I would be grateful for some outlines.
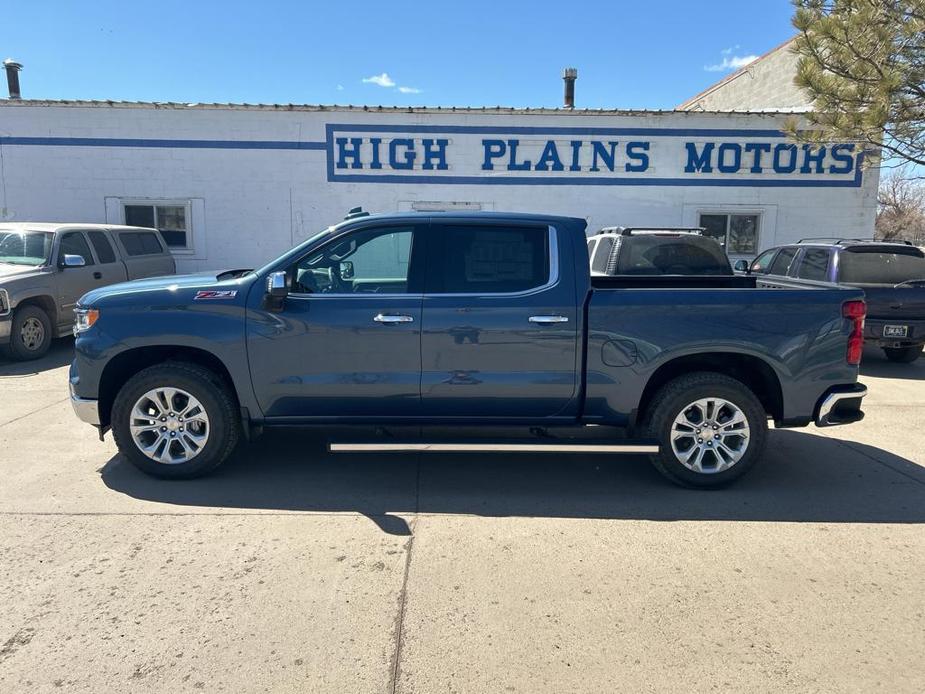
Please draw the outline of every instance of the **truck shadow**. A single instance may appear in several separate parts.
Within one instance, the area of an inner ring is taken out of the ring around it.
[[[74,340],[72,336],[53,340],[49,350],[42,358],[31,361],[12,361],[0,352],[0,377],[31,376],[46,371],[52,370],[69,364],[74,359]]]
[[[766,458],[735,486],[712,492],[681,489],[664,480],[643,457],[609,458],[599,456],[426,454],[328,454],[320,439],[295,432],[272,433],[239,450],[227,464],[207,478],[187,481],[162,481],[144,476],[117,454],[101,470],[103,482],[111,489],[134,498],[183,506],[304,512],[351,512],[364,514],[388,534],[411,534],[404,514],[460,514],[493,517],[532,517],[622,519],[663,521],[702,520],[796,522],[925,523],[925,467],[872,446],[793,431],[772,431]]]
[[[890,362],[885,356],[882,350],[868,347],[864,351],[860,368],[861,379],[865,376],[880,378],[910,380],[925,380],[925,356],[921,357],[916,361],[908,364]]]

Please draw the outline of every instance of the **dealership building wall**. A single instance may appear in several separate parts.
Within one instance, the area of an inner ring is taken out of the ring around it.
[[[809,236],[872,237],[876,204],[877,170],[863,170],[853,146],[835,143],[822,152],[789,143],[781,130],[788,113],[755,113],[399,108],[158,104],[154,103],[0,101],[0,221],[136,222],[152,218],[168,228],[181,271],[257,266],[342,218],[349,208],[360,206],[371,212],[453,210],[539,211],[587,218],[590,232],[602,226],[695,226],[708,221],[715,232],[725,223],[732,257],[752,257],[763,249]]]

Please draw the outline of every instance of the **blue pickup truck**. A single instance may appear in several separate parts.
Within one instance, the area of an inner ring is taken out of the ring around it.
[[[780,428],[859,421],[865,388],[857,382],[865,312],[861,289],[759,291],[752,276],[669,276],[590,277],[584,220],[557,216],[494,213],[369,215],[355,211],[342,223],[324,230],[261,269],[136,281],[94,290],[81,298],[77,312],[76,358],[68,376],[76,415],[104,433],[111,429],[120,452],[142,471],[159,477],[184,478],[205,474],[225,460],[240,440],[271,426],[318,426],[352,433],[329,441],[331,451],[542,451],[562,453],[647,453],[663,475],[686,486],[715,487],[739,477],[761,458],[770,419]]]

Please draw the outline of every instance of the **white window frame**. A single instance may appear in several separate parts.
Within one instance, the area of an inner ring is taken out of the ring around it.
[[[157,207],[158,206],[173,206],[185,208],[186,234],[187,245],[185,247],[169,246],[164,242],[169,251],[175,255],[185,255],[192,256],[196,254],[193,214],[193,201],[188,199],[119,198],[121,223],[126,225],[126,215],[125,208],[132,205]],[[155,223],[157,213],[155,208]]]
[[[725,227],[726,243],[723,247],[724,252],[730,257],[742,258],[757,257],[762,251],[761,239],[765,228],[764,210],[758,209],[739,209],[727,207],[728,208],[697,208],[696,213],[696,218],[694,226],[701,226],[700,219],[702,215],[726,216],[727,220]],[[757,216],[755,249],[754,253],[746,252],[737,252],[733,253],[728,250],[729,236],[732,216]]]

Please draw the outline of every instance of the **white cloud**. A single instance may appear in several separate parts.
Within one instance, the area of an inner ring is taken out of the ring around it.
[[[422,92],[422,90],[414,87],[401,86],[398,87],[398,91],[404,94],[418,94]]]
[[[382,87],[393,87],[397,85],[392,78],[385,72],[381,73],[381,74],[362,79],[362,83],[368,83],[375,84]]]
[[[338,91],[342,91],[344,90],[344,86],[340,84],[339,83],[336,87],[337,92]]]
[[[722,50],[723,59],[720,63],[711,65],[705,65],[704,70],[711,72],[721,72],[741,69],[758,58],[759,56],[752,54],[742,56],[732,55],[733,50],[739,46]]]

